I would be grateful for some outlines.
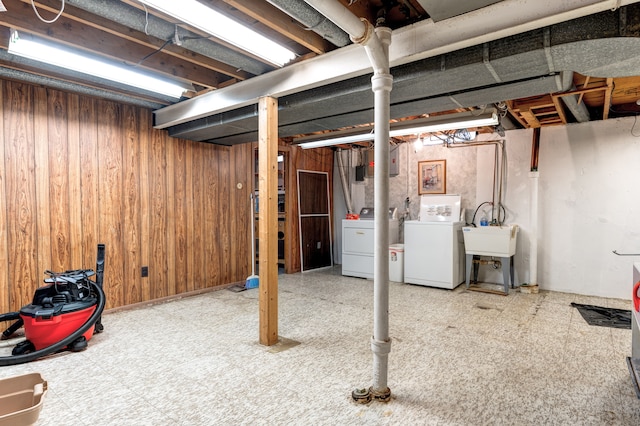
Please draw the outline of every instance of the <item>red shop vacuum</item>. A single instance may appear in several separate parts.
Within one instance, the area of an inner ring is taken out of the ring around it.
[[[86,349],[93,334],[102,332],[104,328],[101,322],[101,315],[105,306],[105,295],[102,287],[104,270],[105,248],[104,244],[98,244],[96,270],[84,269],[64,271],[60,273],[45,271],[48,276],[44,281],[46,285],[37,289],[31,304],[24,306],[19,311],[0,315],[0,321],[15,321],[2,334],[2,339],[7,339],[23,326],[26,339],[13,348],[11,356],[0,357],[0,366],[14,365],[29,362],[61,350],[68,350],[76,352]]]

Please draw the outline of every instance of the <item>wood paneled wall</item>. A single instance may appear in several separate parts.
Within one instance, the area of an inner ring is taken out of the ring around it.
[[[151,129],[152,113],[145,109],[15,82],[2,81],[0,106],[0,312],[13,311],[30,302],[35,289],[40,286],[46,269],[57,271],[81,268],[95,268],[97,243],[106,244],[105,289],[108,309],[245,280],[250,273],[249,200],[251,185],[252,144],[224,147],[169,138],[165,131]],[[149,277],[141,278],[142,266],[149,266]]]

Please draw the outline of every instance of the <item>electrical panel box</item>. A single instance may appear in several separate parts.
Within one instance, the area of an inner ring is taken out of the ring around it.
[[[399,175],[399,146],[391,146],[389,152],[389,176],[392,177]],[[366,177],[374,177],[375,166],[374,155],[374,149],[369,149],[365,151],[366,171]]]

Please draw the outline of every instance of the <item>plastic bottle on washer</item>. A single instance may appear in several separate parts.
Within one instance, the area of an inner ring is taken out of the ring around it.
[[[488,226],[488,220],[487,216],[486,211],[483,211],[483,214],[480,220],[480,226]]]

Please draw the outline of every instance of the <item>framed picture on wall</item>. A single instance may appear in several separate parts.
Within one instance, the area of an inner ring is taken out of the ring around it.
[[[428,194],[446,194],[446,160],[433,160],[431,161],[420,161],[418,164],[418,191],[419,195]]]

